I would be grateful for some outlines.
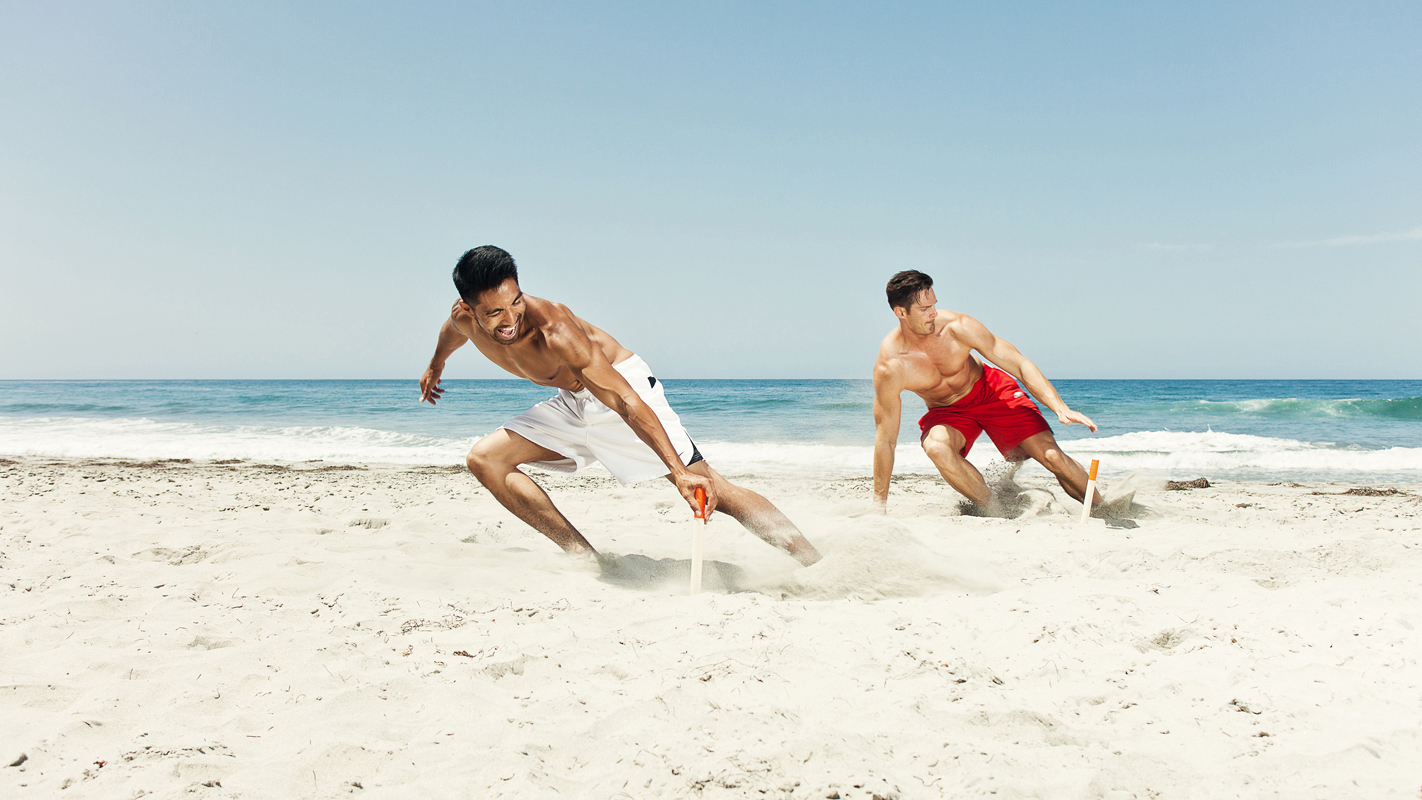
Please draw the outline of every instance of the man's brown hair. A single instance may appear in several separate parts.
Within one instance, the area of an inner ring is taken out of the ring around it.
[[[889,281],[886,288],[888,302],[891,308],[903,308],[908,311],[915,300],[920,294],[933,286],[933,281],[931,277],[914,269],[896,273]]]

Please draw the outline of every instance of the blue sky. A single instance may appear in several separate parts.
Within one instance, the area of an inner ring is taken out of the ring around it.
[[[448,273],[464,248],[495,243],[515,254],[526,292],[563,302],[637,351],[667,377],[867,377],[878,342],[893,325],[882,285],[897,269],[920,268],[936,277],[940,306],[973,314],[1057,378],[1420,378],[1422,362],[1422,4],[1348,4],[547,3],[471,4],[4,4],[0,18],[0,378],[417,378],[454,296]],[[470,348],[452,359],[447,377],[502,377]]]

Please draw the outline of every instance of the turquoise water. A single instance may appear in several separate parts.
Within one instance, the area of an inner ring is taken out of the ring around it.
[[[550,394],[551,390],[515,380],[451,380],[438,407],[419,403],[414,381],[0,381],[0,454],[156,458],[231,458],[410,463],[459,463],[471,442]],[[1135,381],[1059,380],[1054,383],[1067,402],[1099,423],[1099,432],[1053,423],[1057,436],[1077,458],[1101,457],[1107,471],[1140,470],[1257,479],[1393,480],[1422,481],[1422,381]],[[872,387],[868,380],[666,380],[666,394],[701,447],[723,470],[839,476],[869,474],[873,438]],[[904,471],[930,471],[916,444],[922,401],[905,394],[898,464]],[[985,439],[972,455],[980,463],[997,457]]]

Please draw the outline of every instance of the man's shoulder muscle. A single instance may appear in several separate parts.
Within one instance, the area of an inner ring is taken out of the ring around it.
[[[876,383],[887,381],[902,381],[902,361],[900,357],[903,352],[902,338],[899,329],[895,328],[883,339],[874,365],[873,376]]]
[[[465,309],[458,300],[451,309],[451,311],[449,319],[455,330],[469,338],[470,338],[475,325],[472,313]]]
[[[988,332],[985,326],[979,321],[970,315],[959,312],[940,312],[940,316],[948,316],[941,326],[942,337],[951,339],[972,347],[972,342]]]
[[[559,329],[569,324],[580,327],[581,320],[564,304],[542,298],[525,295],[525,301],[538,327],[547,331]]]
[[[540,319],[537,324],[548,347],[564,362],[577,367],[585,366],[591,358],[591,351],[596,349],[582,321],[565,305],[552,301],[538,299],[539,306],[538,311]]]
[[[879,359],[894,358],[904,352],[904,344],[900,328],[895,327],[882,339],[879,351]]]

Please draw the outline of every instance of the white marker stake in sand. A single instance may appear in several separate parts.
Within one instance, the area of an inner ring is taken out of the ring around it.
[[[1097,474],[1099,465],[1099,460],[1093,458],[1089,472],[1089,478],[1085,492],[1084,503],[1081,519],[1083,523],[1088,521],[1092,507],[1092,503],[1095,495]]]
[[[697,488],[694,493],[700,508],[695,512],[690,584],[690,594],[694,595],[701,591],[703,564],[702,552],[703,548],[703,536],[704,528],[707,523],[706,514],[706,496],[703,489]]]

